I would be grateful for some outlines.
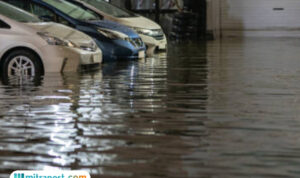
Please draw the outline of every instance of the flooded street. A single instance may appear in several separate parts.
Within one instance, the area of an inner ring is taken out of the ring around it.
[[[49,74],[42,80],[37,80],[30,84],[20,86],[4,81],[0,85],[0,177],[7,178],[9,174],[15,170],[34,169],[77,169],[90,171],[92,177],[179,178],[185,177],[198,178],[284,177],[300,177],[300,39],[286,39],[250,38],[245,40],[230,39],[199,44],[169,44],[168,55],[164,54],[144,60],[106,64],[99,70],[87,73]]]

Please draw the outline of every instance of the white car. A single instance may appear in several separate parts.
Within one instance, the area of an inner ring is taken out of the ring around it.
[[[60,24],[52,23],[46,23],[42,22],[36,17],[24,11],[0,1],[0,72],[2,77],[9,76],[31,76],[42,75],[51,72],[66,72],[77,71],[81,65],[99,65],[102,61],[102,52],[97,46],[93,39],[83,33]]]
[[[85,6],[104,17],[104,19],[113,21],[122,24],[131,28],[135,30],[140,36],[146,45],[147,47],[147,55],[153,55],[156,50],[166,50],[167,46],[167,39],[160,25],[149,19],[138,15],[108,3],[104,0],[68,0],[69,2],[76,3],[81,2]]]

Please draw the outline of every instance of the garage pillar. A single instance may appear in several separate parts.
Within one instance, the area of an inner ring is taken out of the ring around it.
[[[158,24],[159,23],[160,17],[160,0],[155,0],[155,20]]]
[[[200,38],[206,38],[207,26],[207,4],[206,0],[184,0],[184,5],[185,9],[186,9],[196,14],[197,16],[197,36]]]

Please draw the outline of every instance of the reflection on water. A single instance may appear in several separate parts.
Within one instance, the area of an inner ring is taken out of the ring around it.
[[[289,39],[247,39],[245,40],[231,40],[201,44],[171,44],[167,56],[165,54],[144,60],[109,64],[105,64],[101,70],[87,73],[49,74],[44,79],[34,79],[30,82],[20,85],[13,80],[3,82],[0,86],[0,177],[6,177],[13,171],[19,169],[76,169],[87,170],[95,177],[223,177],[299,177],[300,173],[298,169],[300,148],[299,135],[299,110],[300,86],[299,82],[300,66],[298,56],[297,41]]]

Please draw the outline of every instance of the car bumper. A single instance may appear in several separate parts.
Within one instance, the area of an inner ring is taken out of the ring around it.
[[[138,47],[133,46],[132,44],[127,41],[123,40],[117,40],[107,41],[95,40],[97,44],[102,51],[103,55],[103,62],[107,62],[123,60],[128,60],[141,58],[145,58],[146,45],[145,47],[145,45]]]
[[[132,55],[119,56],[119,59],[130,59],[128,60],[132,59],[134,60],[135,59],[142,59],[146,57],[146,53],[145,49],[143,49],[139,51],[134,51],[132,54]]]
[[[77,53],[79,54],[78,56],[80,59],[80,64],[82,65],[86,65],[101,64],[103,59],[102,56],[102,51],[99,49],[98,49],[94,52],[86,51],[78,49],[76,49]]]
[[[54,46],[48,45],[41,48],[41,54],[43,54],[42,59],[44,65],[44,69],[46,73],[53,72],[73,72],[78,71],[81,65],[98,64],[102,63],[102,55],[101,50],[98,49],[97,51],[93,52],[91,52],[75,48],[64,47],[60,46]]]
[[[152,37],[145,35],[140,34],[140,36],[146,45],[147,47],[147,54],[148,56],[152,56],[155,52],[157,50],[161,50],[163,51],[167,49],[167,39],[164,35],[164,38],[160,40],[158,40]]]

